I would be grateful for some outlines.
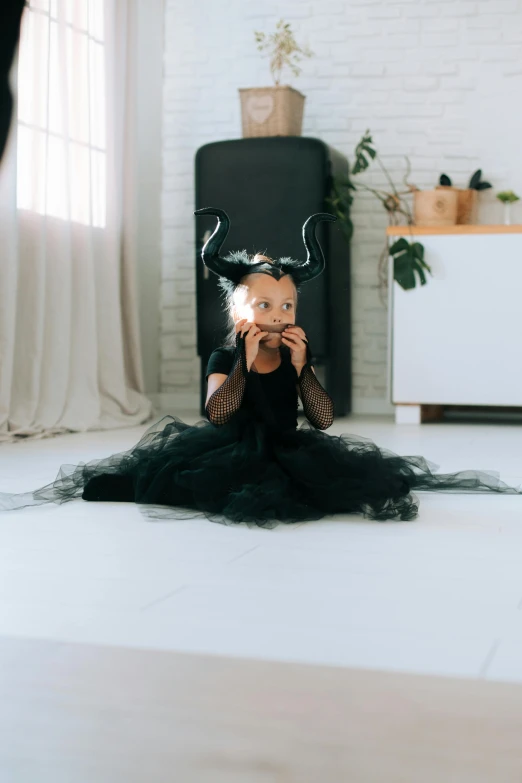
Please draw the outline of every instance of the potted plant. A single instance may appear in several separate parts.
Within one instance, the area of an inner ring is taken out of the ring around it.
[[[502,191],[496,194],[496,198],[503,203],[504,207],[504,225],[511,225],[511,205],[516,202],[520,200],[520,197],[511,190],[505,190],[507,191]]]
[[[483,170],[479,169],[472,174],[467,188],[463,189],[454,187],[450,178],[445,174],[441,174],[437,188],[438,190],[455,191],[458,197],[457,212],[457,224],[472,224],[476,222],[478,198],[478,193],[483,190],[491,188],[493,186],[488,182],[481,180]]]
[[[332,211],[337,217],[347,240],[351,239],[353,232],[353,224],[350,217],[350,208],[353,201],[353,192],[359,189],[371,192],[381,203],[387,214],[390,225],[397,225],[405,219],[408,226],[413,227],[414,221],[408,198],[420,192],[416,186],[408,182],[411,166],[406,157],[407,169],[403,179],[405,189],[401,191],[397,188],[374,147],[372,137],[368,129],[355,148],[355,162],[350,172],[353,176],[367,169],[373,159],[379,165],[389,184],[389,190],[380,190],[359,182],[355,185],[350,176],[345,180],[334,179],[332,186],[332,196],[326,200]],[[381,300],[385,304],[388,279],[387,272],[387,263],[390,256],[394,261],[394,279],[406,290],[416,287],[418,281],[423,286],[427,283],[426,272],[431,274],[431,269],[424,259],[424,246],[419,242],[413,241],[413,228],[411,227],[410,240],[401,237],[391,244],[388,236],[380,257],[378,267],[379,289]]]
[[[281,19],[276,25],[276,31],[269,35],[259,31],[254,32],[258,50],[267,54],[270,58],[270,70],[275,86],[255,88],[239,88],[241,104],[242,128],[243,137],[274,136],[301,135],[305,96],[301,93],[288,85],[280,85],[283,68],[288,67],[296,77],[301,71],[297,64],[303,57],[311,57],[314,53],[306,46],[301,47],[297,44],[290,24]]]
[[[450,226],[457,224],[458,210],[458,197],[456,192],[452,189],[448,189],[444,192],[438,189],[417,190],[414,195],[414,202],[415,224],[426,226]]]

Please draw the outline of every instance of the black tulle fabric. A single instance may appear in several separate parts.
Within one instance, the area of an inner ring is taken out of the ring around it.
[[[8,510],[50,502],[61,503],[77,498],[94,501],[134,501],[150,519],[181,519],[201,516],[225,524],[242,523],[270,528],[280,523],[297,523],[339,513],[361,515],[374,520],[412,520],[418,515],[418,501],[412,491],[522,493],[522,489],[509,486],[494,472],[471,470],[447,474],[435,474],[436,466],[420,456],[401,456],[378,446],[370,439],[348,433],[333,435],[315,427],[308,420],[296,425],[298,376],[282,348],[282,362],[277,370],[264,376],[253,372],[246,373],[241,405],[223,425],[216,425],[205,419],[191,426],[175,416],[166,416],[149,428],[136,445],[129,450],[77,465],[63,465],[56,479],[45,487],[23,494],[0,494],[0,509]],[[229,369],[237,365],[238,350],[244,350],[244,344],[222,354],[223,362],[228,355]],[[272,410],[271,401],[277,393],[278,411]]]

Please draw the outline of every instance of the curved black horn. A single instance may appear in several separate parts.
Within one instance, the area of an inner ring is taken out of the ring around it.
[[[230,220],[226,212],[221,209],[208,207],[196,210],[193,215],[215,215],[218,219],[217,225],[213,233],[202,248],[201,255],[203,261],[210,270],[220,276],[227,277],[230,270],[230,264],[218,254],[227,236],[230,226]]]
[[[334,222],[338,219],[330,213],[315,213],[309,217],[303,226],[302,232],[304,244],[307,252],[307,257],[306,261],[292,272],[293,276],[299,283],[311,280],[323,272],[325,265],[324,255],[315,234],[315,229],[317,224],[322,221]]]

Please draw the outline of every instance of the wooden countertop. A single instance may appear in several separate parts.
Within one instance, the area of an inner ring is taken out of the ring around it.
[[[417,225],[411,226],[389,226],[386,231],[388,236],[429,235],[450,235],[473,234],[505,234],[522,233],[522,224],[502,225],[504,224],[477,224],[475,225],[428,226]]]

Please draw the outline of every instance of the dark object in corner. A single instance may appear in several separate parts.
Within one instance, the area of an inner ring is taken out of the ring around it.
[[[21,18],[25,4],[24,0],[2,0],[0,7],[0,164],[4,153],[10,128],[13,105],[13,99],[9,83],[9,76],[20,33]]]

